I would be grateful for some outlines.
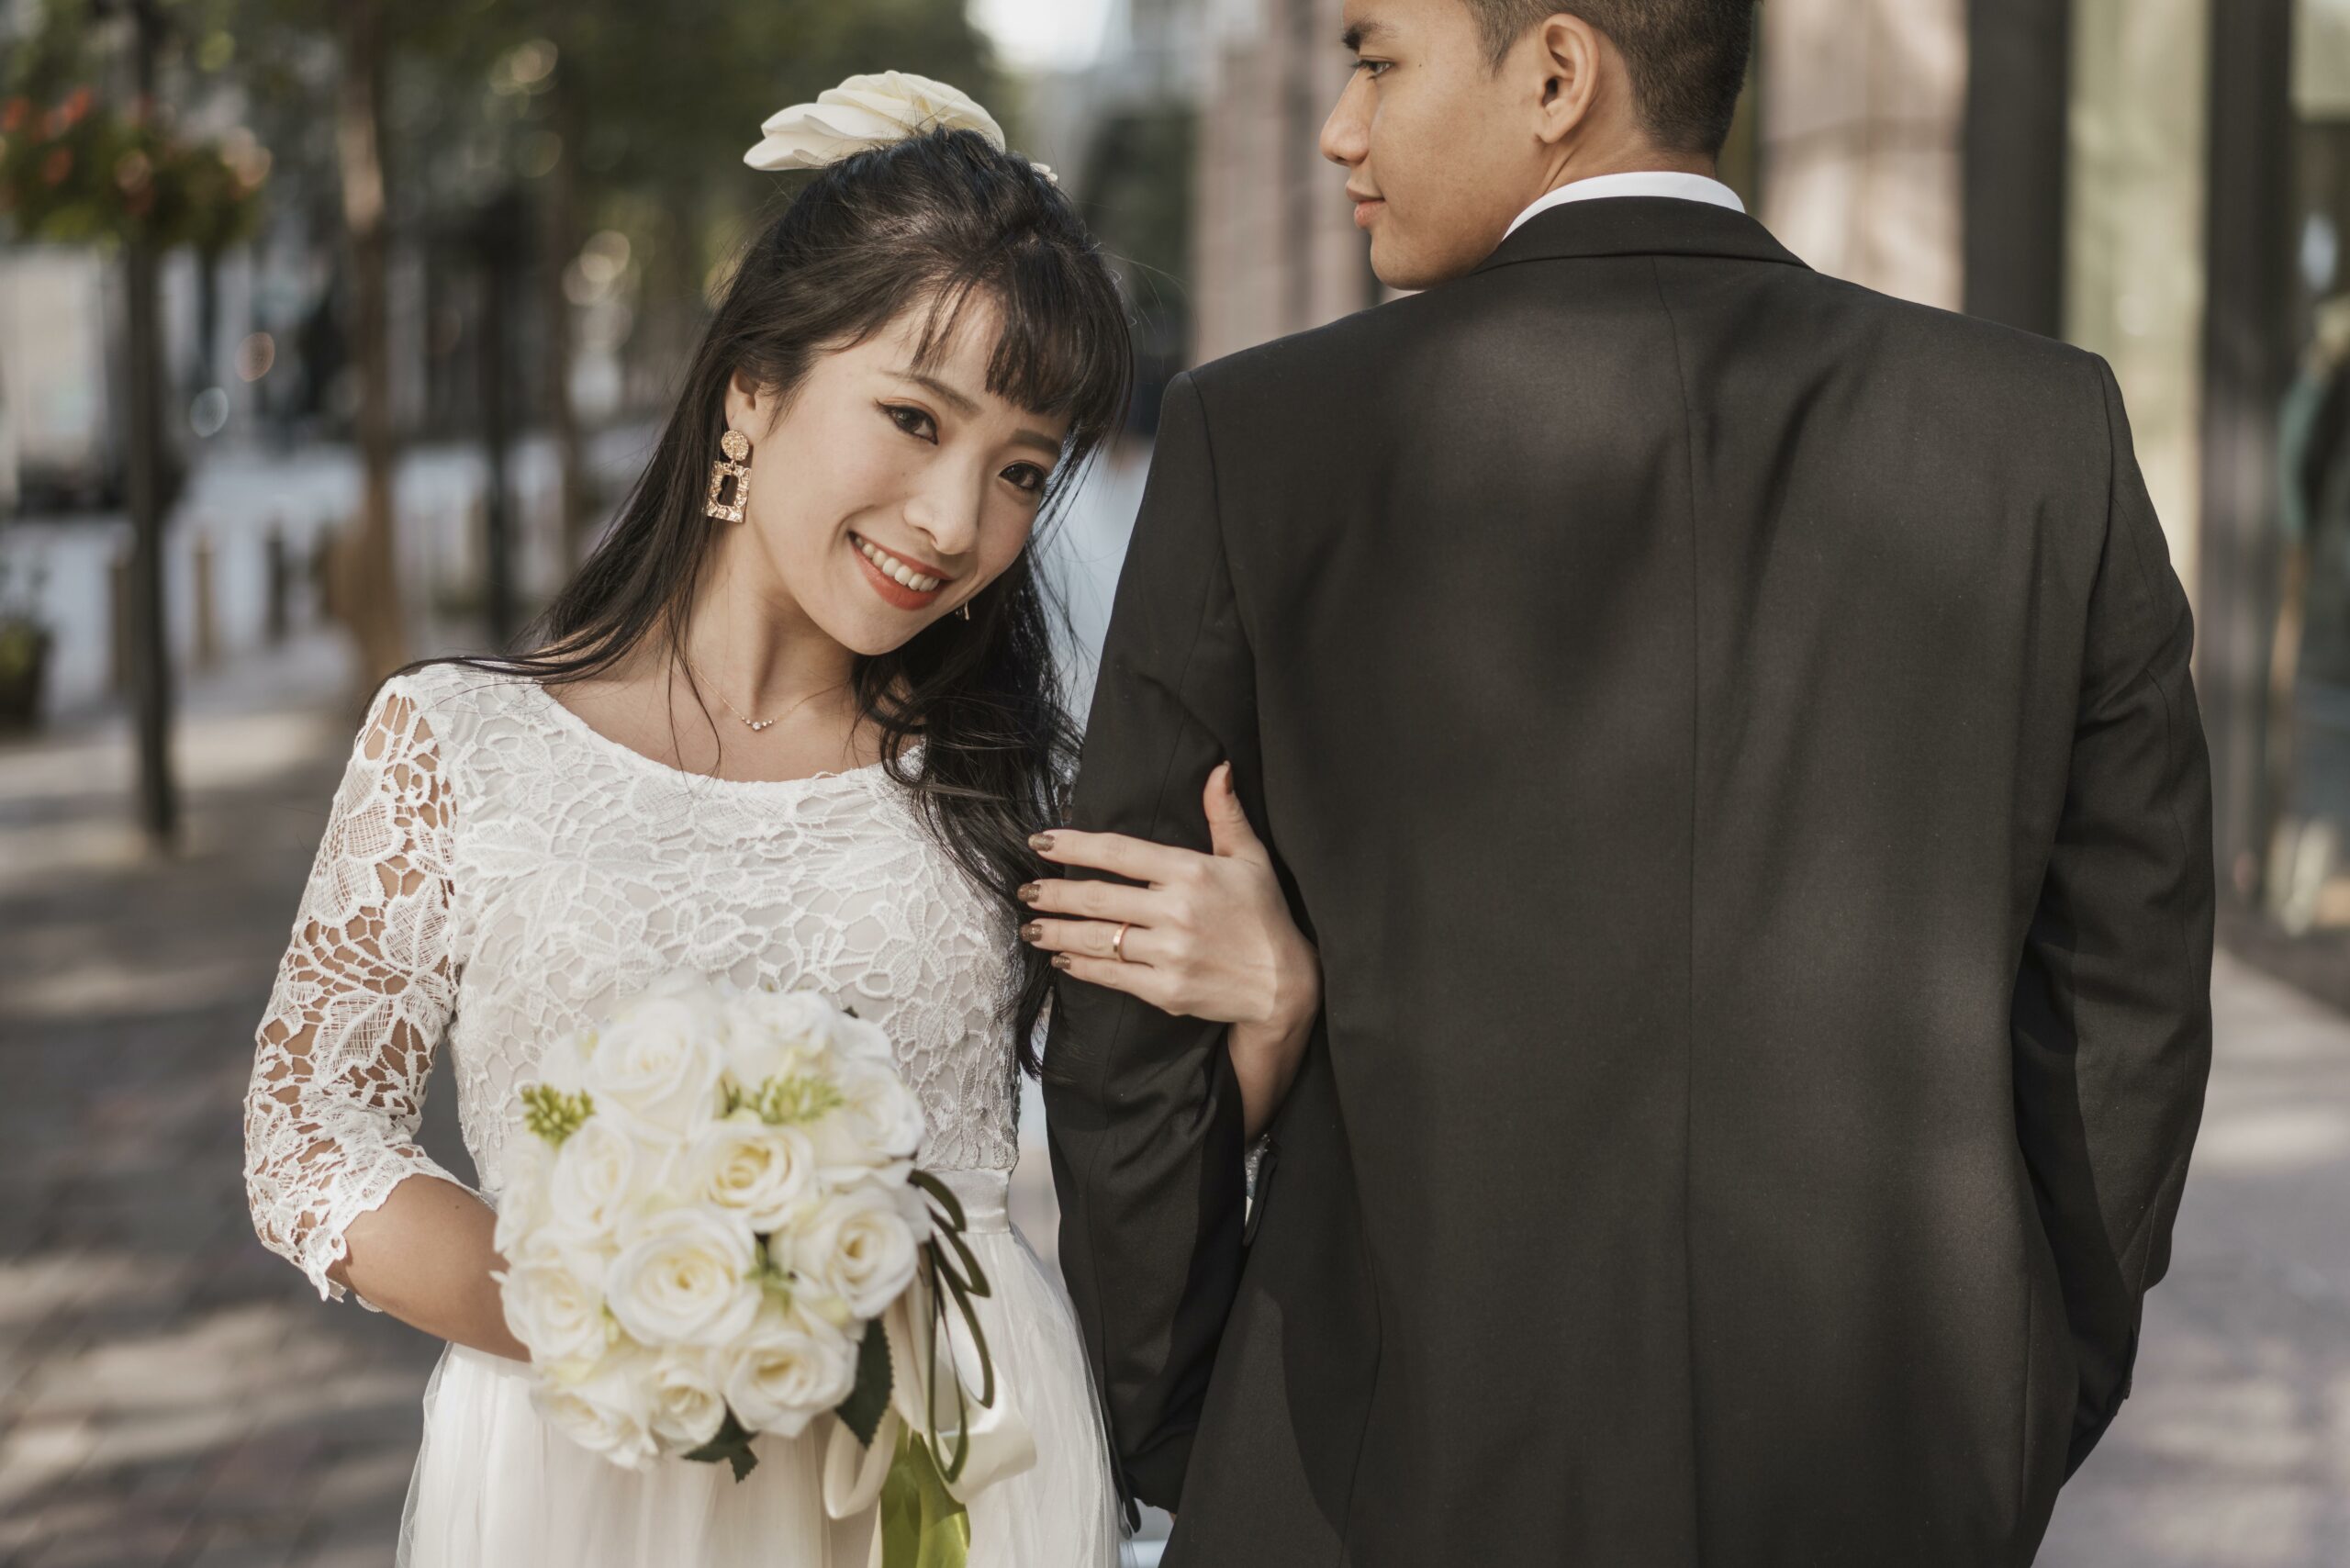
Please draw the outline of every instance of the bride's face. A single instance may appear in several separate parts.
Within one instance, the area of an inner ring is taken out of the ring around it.
[[[725,399],[728,423],[753,442],[744,522],[711,526],[739,531],[727,546],[743,552],[814,626],[849,651],[870,656],[896,648],[978,594],[1014,562],[1034,528],[1048,477],[1060,459],[1069,421],[1018,408],[986,389],[986,373],[999,322],[992,304],[975,297],[964,308],[957,333],[925,366],[915,362],[923,318],[911,312],[865,342],[820,356],[787,404],[737,378]]]

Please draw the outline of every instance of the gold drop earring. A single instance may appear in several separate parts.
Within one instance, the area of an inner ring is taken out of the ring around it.
[[[730,428],[724,433],[720,443],[723,457],[713,462],[705,505],[705,515],[722,521],[740,522],[744,520],[750,472],[743,461],[750,454],[750,443],[743,433]],[[729,477],[735,482],[731,504],[723,498]]]

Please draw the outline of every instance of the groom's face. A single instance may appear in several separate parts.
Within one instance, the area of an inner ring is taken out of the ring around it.
[[[1344,8],[1345,41],[1356,58],[1355,73],[1321,132],[1321,152],[1348,170],[1347,198],[1355,202],[1355,221],[1370,233],[1371,263],[1382,282],[1397,288],[1424,288],[1466,272],[1491,252],[1513,218],[1542,188],[1546,147],[1536,132],[1541,81],[1539,72],[1516,69],[1516,52],[1497,71],[1465,0],[1348,0]]]

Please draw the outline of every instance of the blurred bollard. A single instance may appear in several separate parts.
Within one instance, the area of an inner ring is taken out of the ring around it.
[[[200,670],[212,668],[218,663],[220,651],[216,604],[216,573],[217,547],[209,532],[198,532],[193,548],[194,633],[194,666]]]
[[[289,636],[291,618],[290,604],[292,569],[282,520],[273,520],[265,537],[266,594],[264,610],[264,638],[270,647],[281,646]]]

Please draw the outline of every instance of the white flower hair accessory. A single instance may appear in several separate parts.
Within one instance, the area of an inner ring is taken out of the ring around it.
[[[939,129],[965,129],[977,132],[999,151],[1006,150],[1006,139],[998,122],[968,95],[947,84],[909,73],[894,72],[854,75],[819,95],[815,103],[795,105],[774,113],[762,125],[762,140],[744,155],[749,167],[770,171],[822,168],[851,155]],[[1058,180],[1050,169],[1040,163],[1035,165],[1047,179]]]

